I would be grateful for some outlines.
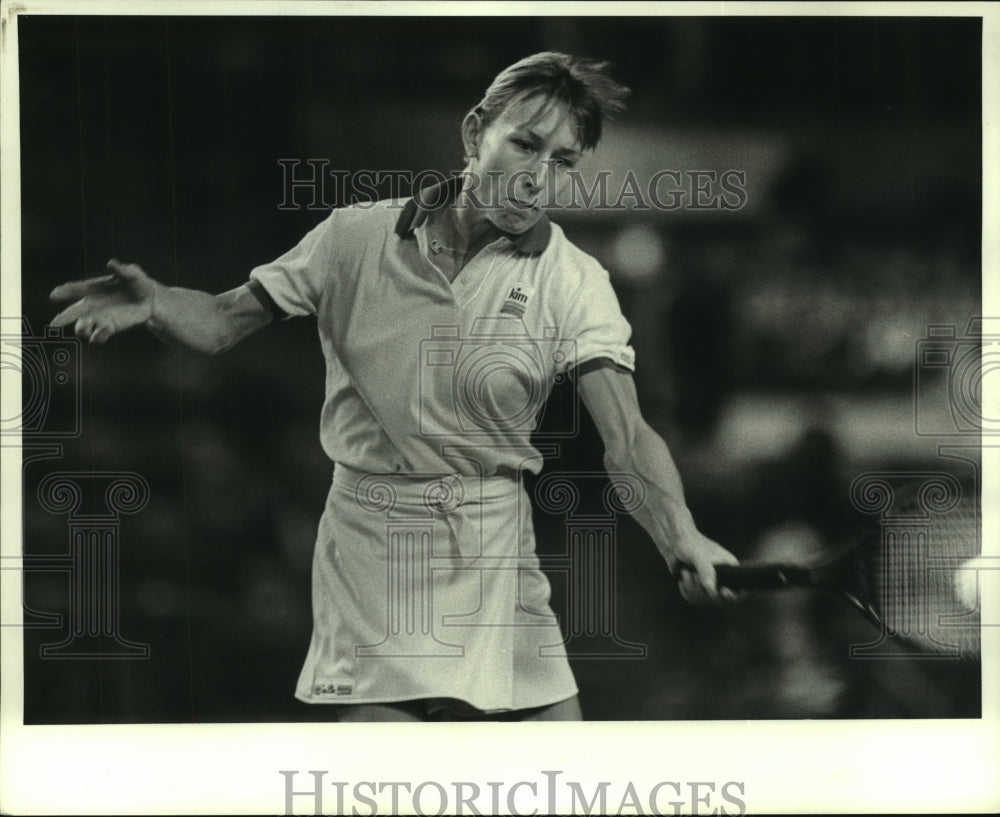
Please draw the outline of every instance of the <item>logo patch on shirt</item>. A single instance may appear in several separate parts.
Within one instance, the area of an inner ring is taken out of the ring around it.
[[[532,287],[516,285],[509,292],[503,305],[500,310],[500,314],[507,314],[516,317],[522,317],[526,310],[529,301],[534,291]]]

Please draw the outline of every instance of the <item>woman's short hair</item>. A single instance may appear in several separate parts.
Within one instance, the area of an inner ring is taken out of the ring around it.
[[[585,149],[593,149],[600,139],[604,120],[624,109],[629,89],[613,80],[608,74],[609,62],[576,57],[556,52],[540,52],[522,59],[500,72],[488,88],[482,100],[472,111],[480,116],[484,127],[496,119],[512,104],[538,96],[567,105],[577,124],[581,146]]]

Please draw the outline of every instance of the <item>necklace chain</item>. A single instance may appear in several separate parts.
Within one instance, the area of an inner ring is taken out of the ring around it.
[[[445,253],[457,255],[463,252],[462,250],[444,245],[440,240],[433,236],[429,241],[429,248],[433,254],[438,254]]]
[[[460,255],[466,251],[446,244],[436,234],[445,233],[449,232],[446,225],[442,223],[443,218],[450,220],[449,213],[446,211],[442,213],[440,218],[430,220],[429,225],[431,234],[428,242],[429,248],[433,254],[447,253],[453,255]]]

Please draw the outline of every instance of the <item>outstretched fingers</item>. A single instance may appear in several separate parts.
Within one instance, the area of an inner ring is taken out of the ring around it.
[[[50,322],[52,326],[63,326],[76,323],[91,309],[91,305],[84,296],[57,314]]]
[[[107,264],[107,268],[112,271],[113,275],[122,280],[133,280],[146,274],[139,265],[131,263],[125,263],[121,262],[117,259],[111,258]]]
[[[141,267],[135,264],[122,263],[116,259],[110,259],[106,266],[110,270],[110,274],[102,276],[65,283],[54,288],[50,294],[50,299],[56,301],[78,300],[89,295],[102,294],[120,289],[123,284],[139,280],[145,274]]]
[[[89,342],[92,344],[99,345],[103,344],[113,336],[116,330],[112,326],[106,325],[102,325],[94,328],[90,331]]]
[[[102,293],[114,290],[119,284],[119,276],[113,273],[108,275],[61,284],[52,290],[49,297],[54,301],[79,300],[89,295]]]
[[[116,258],[108,262],[109,275],[64,284],[56,287],[49,296],[54,301],[71,301],[69,305],[56,315],[50,324],[57,327],[72,325],[74,334],[95,344],[102,344],[119,332],[141,322],[143,298],[148,289],[146,273],[137,265],[120,263]]]
[[[92,344],[102,345],[118,332],[120,327],[116,323],[112,315],[105,312],[96,311],[94,312],[85,312],[74,319],[72,317],[60,325],[64,325],[72,322],[74,334]]]

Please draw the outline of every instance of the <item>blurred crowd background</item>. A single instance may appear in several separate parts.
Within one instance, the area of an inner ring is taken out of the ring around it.
[[[960,349],[969,319],[981,313],[981,28],[975,18],[132,18],[23,16],[19,18],[23,313],[36,337],[55,313],[46,295],[59,282],[99,274],[110,256],[138,263],[164,282],[218,292],[244,283],[251,268],[283,253],[324,216],[301,188],[288,209],[282,160],[326,160],[332,170],[459,170],[459,123],[499,69],[530,52],[553,49],[611,60],[633,97],[583,171],[648,177],[659,169],[745,172],[743,208],[562,212],[553,215],[572,239],[606,265],[633,328],[642,409],[671,445],[700,528],[743,557],[803,554],[843,542],[879,522],[851,505],[849,486],[862,473],[949,471],[974,490],[971,461],[939,456],[939,444],[965,445],[972,461],[980,438],[963,433],[948,368],[915,366],[916,347],[931,325],[951,325]],[[24,549],[35,557],[67,552],[67,518],[39,504],[37,486],[51,472],[138,472],[150,485],[149,505],[119,522],[121,636],[151,647],[147,660],[42,660],[38,648],[65,638],[58,626],[25,630],[25,718],[28,723],[275,721],[323,718],[291,697],[311,631],[309,559],[332,469],[317,442],[324,368],[312,319],[271,326],[218,359],[176,352],[139,333],[80,354],[80,405],[58,397],[31,444],[61,444],[61,456],[24,462]],[[875,640],[876,630],[833,601],[796,592],[748,600],[737,608],[692,609],[682,602],[658,554],[634,521],[617,520],[615,624],[621,642],[645,645],[645,657],[597,658],[584,638],[572,647],[586,717],[597,719],[969,717],[980,713],[979,664],[943,659],[850,660],[849,645]],[[563,442],[548,471],[601,472],[601,444],[585,416],[575,439]],[[35,611],[68,613],[69,581],[63,572],[27,572],[24,601]],[[542,555],[565,551],[566,520],[536,514]],[[553,573],[553,605],[566,624],[566,581]],[[572,402],[572,383],[557,388],[546,422]],[[326,205],[345,204],[330,187]]]

